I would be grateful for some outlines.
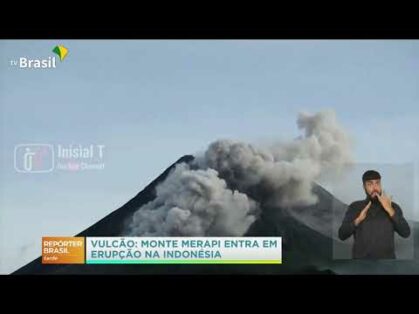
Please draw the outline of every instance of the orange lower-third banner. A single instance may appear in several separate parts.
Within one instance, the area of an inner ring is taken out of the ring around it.
[[[85,237],[42,237],[42,264],[85,264]]]
[[[282,264],[282,252],[281,237],[85,237],[42,237],[42,264],[49,264],[170,264]]]

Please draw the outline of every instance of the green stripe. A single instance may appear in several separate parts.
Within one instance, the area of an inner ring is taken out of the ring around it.
[[[196,260],[87,260],[85,264],[282,264],[282,260],[204,260],[206,259],[201,260]]]
[[[60,58],[61,56],[61,52],[58,46],[55,46],[53,50],[52,51],[58,55]]]

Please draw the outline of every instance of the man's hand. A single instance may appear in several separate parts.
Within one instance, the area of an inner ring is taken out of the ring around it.
[[[357,226],[366,218],[368,210],[369,209],[371,205],[371,201],[368,202],[368,203],[360,213],[356,219],[354,221],[355,226]]]
[[[383,194],[381,195],[377,194],[378,199],[386,212],[391,216],[389,217],[393,217],[395,213],[395,211],[392,206],[392,198],[388,196],[383,192]]]

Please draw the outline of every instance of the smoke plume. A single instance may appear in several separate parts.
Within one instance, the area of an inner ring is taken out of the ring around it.
[[[130,235],[182,235],[199,236],[206,235],[243,235],[265,205],[280,207],[307,206],[317,203],[317,197],[312,191],[313,182],[324,173],[339,172],[344,166],[352,161],[350,138],[338,123],[334,111],[325,111],[314,114],[300,113],[297,120],[297,126],[304,133],[293,141],[273,144],[267,148],[232,140],[219,140],[211,143],[205,152],[197,155],[191,165],[182,164],[177,166],[164,182],[157,187],[157,198],[136,211],[130,224]]]
[[[226,180],[233,188],[256,197],[256,193],[269,204],[287,207],[294,206],[305,206],[315,204],[317,199],[311,190],[313,181],[318,178],[323,171],[338,171],[346,164],[351,162],[350,140],[336,120],[335,114],[331,111],[325,111],[312,115],[301,113],[297,121],[298,127],[304,131],[304,135],[291,142],[276,144],[264,149],[256,147],[246,143],[228,140],[222,140],[212,143],[204,154],[196,159],[196,164],[201,168],[206,169],[211,168],[217,170],[222,178]]]
[[[156,188],[156,198],[141,208],[134,214],[131,226],[131,234],[135,235],[154,236],[203,236],[242,235],[254,221],[258,208],[257,204],[242,193],[228,189],[225,181],[219,178],[217,171],[212,169],[204,170],[191,170],[187,164],[183,163],[178,165],[165,181]]]

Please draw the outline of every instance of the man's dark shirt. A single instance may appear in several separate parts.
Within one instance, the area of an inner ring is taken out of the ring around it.
[[[364,200],[356,201],[350,204],[339,230],[339,239],[345,240],[354,234],[354,244],[352,250],[352,256],[356,259],[395,259],[394,236],[394,230],[401,236],[405,238],[409,237],[410,233],[410,228],[404,217],[401,209],[398,204],[392,202],[392,206],[395,211],[393,218],[387,213],[379,202],[373,202],[368,210],[366,218],[356,227],[354,221],[370,200],[366,199]]]

